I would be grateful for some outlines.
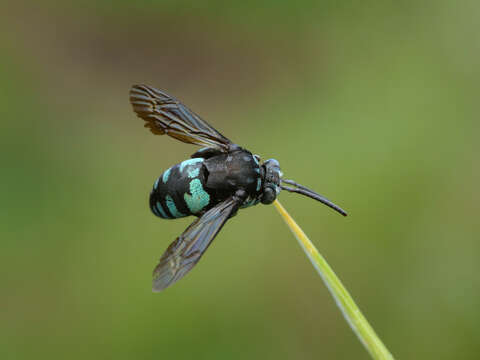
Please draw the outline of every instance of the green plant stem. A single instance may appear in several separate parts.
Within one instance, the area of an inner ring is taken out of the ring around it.
[[[334,298],[337,305],[340,309],[349,325],[370,354],[373,359],[383,360],[385,359],[394,360],[391,354],[382,342],[361,312],[348,292],[325,259],[318,251],[306,235],[280,203],[276,200],[274,204],[276,208],[296,238],[323,280],[330,292]]]

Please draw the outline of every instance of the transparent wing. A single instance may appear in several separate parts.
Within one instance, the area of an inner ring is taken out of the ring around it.
[[[169,95],[164,92],[146,85],[133,85],[130,91],[130,101],[136,114],[141,118],[146,121],[145,127],[150,128],[152,133],[160,135],[166,134],[183,142],[194,144],[202,146],[216,148],[225,152],[234,144],[175,98]]]
[[[153,273],[153,291],[157,292],[166,288],[179,280],[187,274],[197,263],[212,241],[221,229],[232,213],[238,209],[240,202],[232,197],[219,204],[215,207],[206,212],[203,216],[197,219],[170,245],[162,256],[159,263]]]

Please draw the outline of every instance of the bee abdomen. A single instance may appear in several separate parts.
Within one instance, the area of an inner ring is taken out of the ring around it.
[[[165,171],[155,182],[150,197],[150,210],[157,216],[166,219],[171,219],[185,217],[191,215],[197,215],[204,211],[211,203],[211,196],[205,189],[205,168],[203,164],[204,158],[193,158],[173,166]]]

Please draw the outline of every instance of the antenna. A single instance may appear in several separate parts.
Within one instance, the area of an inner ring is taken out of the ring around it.
[[[326,198],[306,187],[291,180],[282,179],[281,181],[284,183],[295,186],[297,188],[288,187],[280,184],[281,189],[291,192],[298,193],[319,201],[324,204],[343,215],[343,216],[347,216],[347,213],[341,208]]]

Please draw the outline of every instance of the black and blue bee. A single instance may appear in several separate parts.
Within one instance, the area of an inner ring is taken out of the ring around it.
[[[161,91],[145,85],[134,85],[130,92],[130,101],[136,114],[146,122],[145,126],[158,135],[166,134],[183,142],[203,146],[191,158],[169,168],[156,180],[150,195],[150,209],[157,216],[164,219],[173,219],[193,215],[198,217],[167,249],[154,270],[153,291],[160,291],[171,285],[183,277],[194,267],[227,220],[240,209],[258,204],[271,204],[282,190],[301,194],[322,202],[346,217],[346,212],[325,198],[311,190],[291,180],[283,179],[278,160],[270,159],[261,164],[258,156],[230,141],[175,98]]]

